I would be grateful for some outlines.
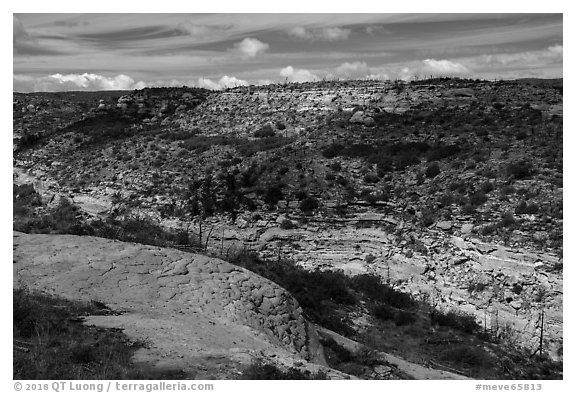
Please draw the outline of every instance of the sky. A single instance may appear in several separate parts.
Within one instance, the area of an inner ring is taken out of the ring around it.
[[[563,76],[563,15],[547,13],[516,14],[472,13],[465,14],[317,13],[229,14],[187,13],[103,14],[13,13],[13,90],[18,92],[84,90],[113,90],[142,88],[148,86],[196,86],[214,89],[253,84],[310,81],[328,79],[355,79],[410,80],[431,76],[453,76],[486,79],[510,79],[527,77],[556,78]]]

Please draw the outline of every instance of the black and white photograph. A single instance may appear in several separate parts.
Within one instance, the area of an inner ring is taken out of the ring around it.
[[[364,12],[360,2],[355,12],[305,12],[188,12],[113,12],[13,12],[12,211],[13,380],[25,391],[33,380],[68,381],[60,391],[101,391],[97,381],[157,380],[157,390],[185,390],[194,379],[199,390],[213,390],[221,380],[379,380],[380,392],[396,380],[470,380],[460,391],[487,390],[475,381],[504,380],[511,390],[541,390],[538,380],[564,380],[563,299],[563,13],[555,12],[459,12]]]

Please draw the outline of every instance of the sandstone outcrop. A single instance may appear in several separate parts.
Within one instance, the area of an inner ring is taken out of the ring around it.
[[[114,316],[97,316],[88,318],[88,322],[107,327],[119,327],[143,340],[150,340],[152,347],[140,355],[143,360],[161,359],[164,366],[171,362],[184,367],[200,354],[208,356],[225,356],[246,361],[260,351],[274,352],[275,356],[324,363],[322,352],[314,328],[306,321],[296,300],[281,287],[244,269],[215,258],[173,250],[90,237],[81,237],[66,235],[30,235],[14,232],[14,286],[23,285],[67,298],[102,302],[122,314]]]

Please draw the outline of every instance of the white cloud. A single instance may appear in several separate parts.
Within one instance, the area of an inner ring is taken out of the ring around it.
[[[216,37],[221,34],[225,30],[221,27],[207,25],[195,24],[191,22],[183,22],[176,27],[176,29],[190,36],[195,39],[207,39]]]
[[[288,34],[294,37],[307,40],[314,41],[329,41],[329,42],[345,40],[348,39],[352,30],[338,27],[329,27],[313,29],[309,29],[299,26],[289,29]]]
[[[356,61],[351,63],[347,62],[343,63],[343,64],[336,68],[335,72],[337,76],[350,79],[357,78],[364,78],[371,73],[370,69],[365,62]]]
[[[94,90],[121,90],[130,89],[135,85],[135,81],[127,75],[121,74],[114,77],[106,77],[101,75],[88,73],[80,74],[69,74],[63,75],[58,73],[48,76],[53,79],[58,83],[64,84],[67,83],[71,83],[83,89]]]
[[[247,81],[239,79],[233,76],[231,77],[225,75],[217,81],[214,81],[210,79],[202,78],[198,78],[198,86],[207,89],[216,90],[235,87],[240,86],[248,86],[249,84]]]
[[[376,72],[378,73],[373,73],[366,76],[365,78],[371,80],[389,80],[391,79],[389,74],[385,72]]]
[[[482,55],[475,61],[480,65],[484,65],[494,67],[520,65],[537,65],[555,63],[560,63],[563,59],[563,45],[554,45],[542,50],[521,52],[517,53]]]
[[[314,74],[308,70],[304,69],[294,69],[291,65],[284,68],[280,71],[280,76],[284,78],[290,82],[300,82],[315,81],[319,80],[318,76]]]
[[[453,62],[449,60],[444,60],[427,59],[423,60],[424,66],[422,72],[426,74],[437,75],[445,75],[449,76],[454,75],[459,75],[469,73],[469,70],[463,65],[459,63]]]
[[[246,38],[238,43],[234,45],[235,50],[239,51],[244,57],[251,58],[255,57],[263,53],[269,49],[270,45],[253,38]]]
[[[65,75],[58,73],[43,77],[35,77],[23,75],[13,75],[13,87],[14,91],[29,92],[35,91],[39,92],[83,90],[89,91],[106,90],[127,90],[140,89],[146,87],[146,83],[141,81],[135,82],[131,77],[122,74],[112,77],[108,77],[96,74],[89,73],[79,74],[67,74]]]
[[[411,79],[414,75],[414,71],[408,67],[403,67],[398,73],[397,78],[401,80],[407,81]]]

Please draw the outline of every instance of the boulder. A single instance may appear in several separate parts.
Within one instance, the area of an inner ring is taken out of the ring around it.
[[[449,230],[452,228],[453,224],[451,221],[441,221],[436,224],[436,227],[441,229],[444,230]]]
[[[362,124],[366,126],[372,126],[376,125],[374,120],[371,116],[367,116],[364,111],[356,111],[350,119],[349,122],[353,124]]]

